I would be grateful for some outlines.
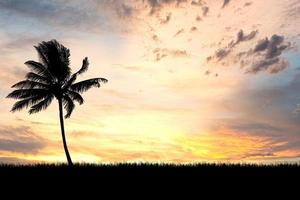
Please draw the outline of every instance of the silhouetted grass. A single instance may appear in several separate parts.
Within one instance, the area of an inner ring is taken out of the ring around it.
[[[178,170],[205,170],[209,169],[218,170],[222,169],[229,170],[264,170],[273,170],[271,169],[279,170],[283,169],[284,170],[292,169],[299,170],[300,168],[300,163],[281,163],[267,164],[245,163],[234,163],[236,164],[228,163],[206,163],[184,164],[160,163],[126,163],[104,164],[82,163],[77,163],[72,166],[68,166],[67,164],[63,163],[52,163],[50,164],[39,163],[35,164],[0,164],[0,173],[4,170],[40,170],[38,169],[47,170],[51,169],[60,170],[70,170],[68,171],[77,170],[91,170],[95,169],[100,170],[118,170],[122,169],[129,170],[145,170],[143,169],[152,170],[169,170],[173,169]]]
[[[0,177],[7,176],[43,176],[48,177],[60,175],[65,176],[79,176],[108,177],[143,177],[147,178],[162,177],[210,177],[214,176],[223,177],[233,177],[240,176],[244,177],[259,176],[267,177],[268,176],[275,176],[279,177],[284,176],[295,176],[300,174],[300,164],[290,164],[286,163],[276,164],[237,164],[215,163],[186,164],[182,165],[151,163],[120,163],[118,164],[76,164],[71,167],[65,164],[44,164],[22,165],[16,165],[4,164],[0,165]]]
[[[152,188],[160,188],[161,191],[164,187],[180,188],[184,187],[196,190],[200,188],[200,186],[224,188],[224,187],[231,188],[232,186],[243,188],[255,187],[262,190],[268,186],[288,185],[289,188],[297,186],[293,183],[298,181],[300,177],[300,164],[289,164],[285,163],[279,164],[236,164],[214,163],[206,163],[182,165],[147,163],[133,163],[129,164],[123,163],[118,164],[76,164],[70,167],[65,164],[45,164],[23,165],[0,165],[0,185],[5,184],[6,187],[31,187],[32,182],[35,187],[43,187],[46,185],[56,188],[63,188],[67,185],[72,187],[85,186],[92,187],[103,191],[103,188],[130,188],[138,188],[142,190],[148,190]],[[247,183],[248,187],[244,187]],[[170,192],[177,192],[172,190]]]

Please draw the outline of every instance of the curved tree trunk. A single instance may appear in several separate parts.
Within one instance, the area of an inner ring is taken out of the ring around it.
[[[64,126],[63,108],[62,104],[62,100],[60,99],[58,100],[59,106],[59,115],[60,119],[61,131],[63,143],[65,153],[67,158],[68,164],[70,166],[72,166],[73,165],[68,149],[65,135]]]

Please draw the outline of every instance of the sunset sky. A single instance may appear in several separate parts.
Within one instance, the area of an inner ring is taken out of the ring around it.
[[[41,42],[56,39],[71,50],[71,66],[74,72],[81,67],[82,59],[87,56],[90,61],[90,70],[80,78],[104,77],[110,81],[99,89],[95,88],[84,94],[85,104],[76,107],[70,119],[65,120],[65,126],[70,152],[75,162],[168,162],[181,163],[211,161],[247,162],[300,161],[300,53],[298,49],[300,42],[300,0],[122,0],[0,0],[0,162],[65,162],[65,157],[61,140],[57,101],[53,101],[49,109],[34,115],[29,115],[27,110],[11,114],[10,110],[15,100],[4,98],[13,90],[9,87],[23,78],[29,69],[23,63],[28,60],[38,60],[38,56],[33,46]]]

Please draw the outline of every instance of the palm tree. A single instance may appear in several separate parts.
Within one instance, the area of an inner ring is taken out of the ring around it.
[[[75,107],[74,101],[78,102],[81,105],[85,101],[80,94],[93,87],[100,87],[100,83],[106,83],[108,79],[102,78],[97,78],[89,79],[74,83],[79,75],[87,71],[89,63],[87,57],[83,60],[81,68],[75,73],[71,75],[70,60],[70,50],[55,40],[52,40],[47,42],[41,42],[38,46],[34,46],[38,53],[40,61],[38,62],[30,60],[24,63],[32,70],[26,75],[26,80],[21,81],[13,85],[12,88],[18,88],[9,94],[7,98],[20,99],[12,107],[11,112],[18,111],[30,107],[29,114],[37,113],[47,108],[55,97],[57,99],[59,107],[59,114],[63,146],[69,166],[73,165],[71,157],[68,150],[64,128],[63,107],[66,111],[65,118],[69,118],[71,115]]]

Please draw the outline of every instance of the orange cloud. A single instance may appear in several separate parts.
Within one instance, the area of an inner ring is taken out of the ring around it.
[[[289,158],[296,157],[300,157],[300,149],[292,149],[285,148],[281,149],[277,147],[282,147],[286,145],[288,141],[277,141],[273,139],[275,138],[264,136],[256,136],[241,132],[236,132],[232,130],[223,128],[223,129],[216,132],[206,133],[189,136],[187,135],[177,138],[178,144],[182,144],[182,149],[191,153],[192,157],[190,158],[196,161],[204,160],[209,161],[249,161],[253,162],[261,160],[265,161],[275,159],[283,160]]]

